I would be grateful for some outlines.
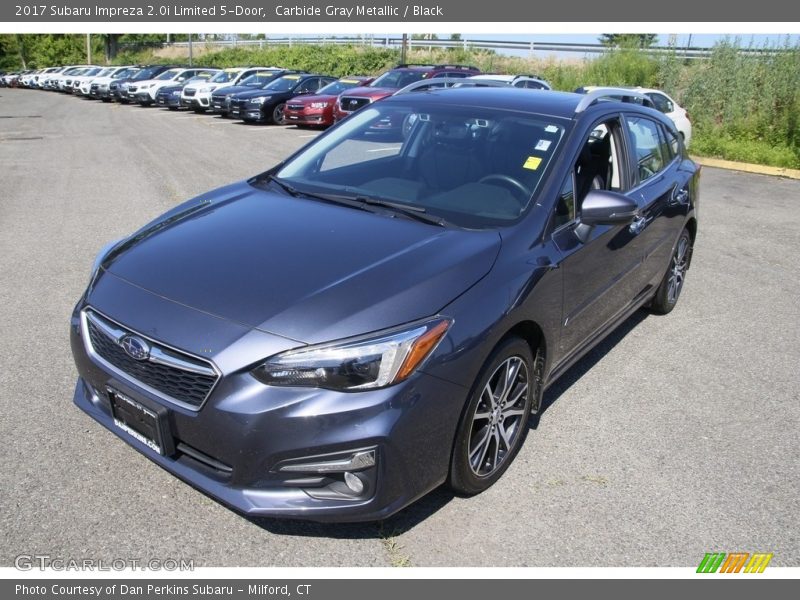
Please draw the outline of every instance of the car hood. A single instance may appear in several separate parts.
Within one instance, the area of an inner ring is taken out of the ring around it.
[[[338,96],[334,95],[315,95],[311,96],[304,96],[293,99],[292,102],[295,104],[301,104],[305,105],[316,102],[331,102],[335,101]]]
[[[237,99],[244,99],[268,96],[274,97],[283,96],[287,96],[291,97],[292,93],[288,92],[267,90],[267,89],[258,88],[254,90],[244,91],[235,94],[233,97]]]
[[[339,97],[356,97],[383,98],[393,94],[398,90],[395,88],[371,87],[358,87],[341,93]]]
[[[243,92],[254,90],[260,90],[261,88],[256,86],[234,85],[233,86],[221,87],[214,90],[214,94],[222,94],[226,95],[231,94],[237,94]]]
[[[166,85],[174,85],[174,80],[166,80],[150,79],[148,80],[143,80],[134,82],[134,84],[140,87],[144,85],[155,84],[159,87],[162,87]]]
[[[424,223],[262,190],[242,182],[194,199],[170,211],[117,246],[104,260],[99,278],[115,276],[159,296],[230,321],[307,343],[319,343],[374,331],[434,315],[488,273],[494,262],[501,244],[498,232],[446,229]]]

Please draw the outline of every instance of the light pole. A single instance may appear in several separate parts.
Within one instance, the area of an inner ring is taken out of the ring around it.
[[[86,36],[86,48],[87,60],[87,64],[91,64],[92,63],[91,52],[91,40],[90,38],[91,34],[87,33]]]

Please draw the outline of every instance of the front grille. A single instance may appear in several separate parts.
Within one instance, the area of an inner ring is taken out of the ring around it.
[[[90,87],[91,91],[95,91],[96,92],[99,88],[99,84],[95,83],[92,83]]]
[[[196,90],[194,89],[185,89],[184,92],[185,96],[190,97],[191,97],[195,96],[196,92]]]
[[[235,100],[230,101],[227,108],[233,113],[239,112],[243,113],[247,111],[247,106],[248,108],[249,101],[245,99],[241,99]]]
[[[370,98],[352,97],[342,97],[340,100],[340,106],[341,110],[348,112],[353,112],[362,108],[370,103]]]
[[[287,109],[296,111],[300,111],[304,110],[305,106],[302,104],[287,104]]]
[[[130,85],[127,90],[130,94],[137,92],[138,86],[134,85]]]
[[[194,408],[199,408],[207,397],[216,383],[218,375],[207,362],[160,345],[156,342],[151,342],[151,360],[137,360],[128,355],[118,342],[123,336],[136,334],[102,317],[93,311],[86,311],[86,322],[90,343],[94,353],[120,371],[171,399]],[[169,362],[186,365],[191,370],[163,363]],[[154,362],[152,356],[157,351],[161,362]]]

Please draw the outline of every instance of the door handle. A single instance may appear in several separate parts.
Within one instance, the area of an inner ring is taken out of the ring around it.
[[[629,231],[634,235],[638,235],[646,226],[648,221],[645,216],[640,215],[634,219],[631,223],[629,227]]]

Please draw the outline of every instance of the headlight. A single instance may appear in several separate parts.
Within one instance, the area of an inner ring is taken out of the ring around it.
[[[250,100],[250,104],[258,104],[260,105],[270,98],[270,96],[263,96],[265,97],[253,98]]]
[[[330,102],[324,101],[326,102],[314,102],[310,103],[310,107],[312,108],[319,109],[329,106]]]
[[[172,92],[173,97],[174,96],[181,96],[181,92],[180,90],[176,90]]]
[[[198,89],[198,93],[208,93],[214,91],[216,88],[216,86],[208,86]]]
[[[439,317],[402,330],[396,330],[365,339],[314,346],[285,352],[272,357],[251,372],[256,378],[267,385],[285,386],[316,387],[344,391],[353,391],[385,387],[402,381],[411,375],[440,342],[452,323],[451,319]]]
[[[148,89],[154,86],[156,84],[152,83],[147,84],[141,85],[139,89]]]

